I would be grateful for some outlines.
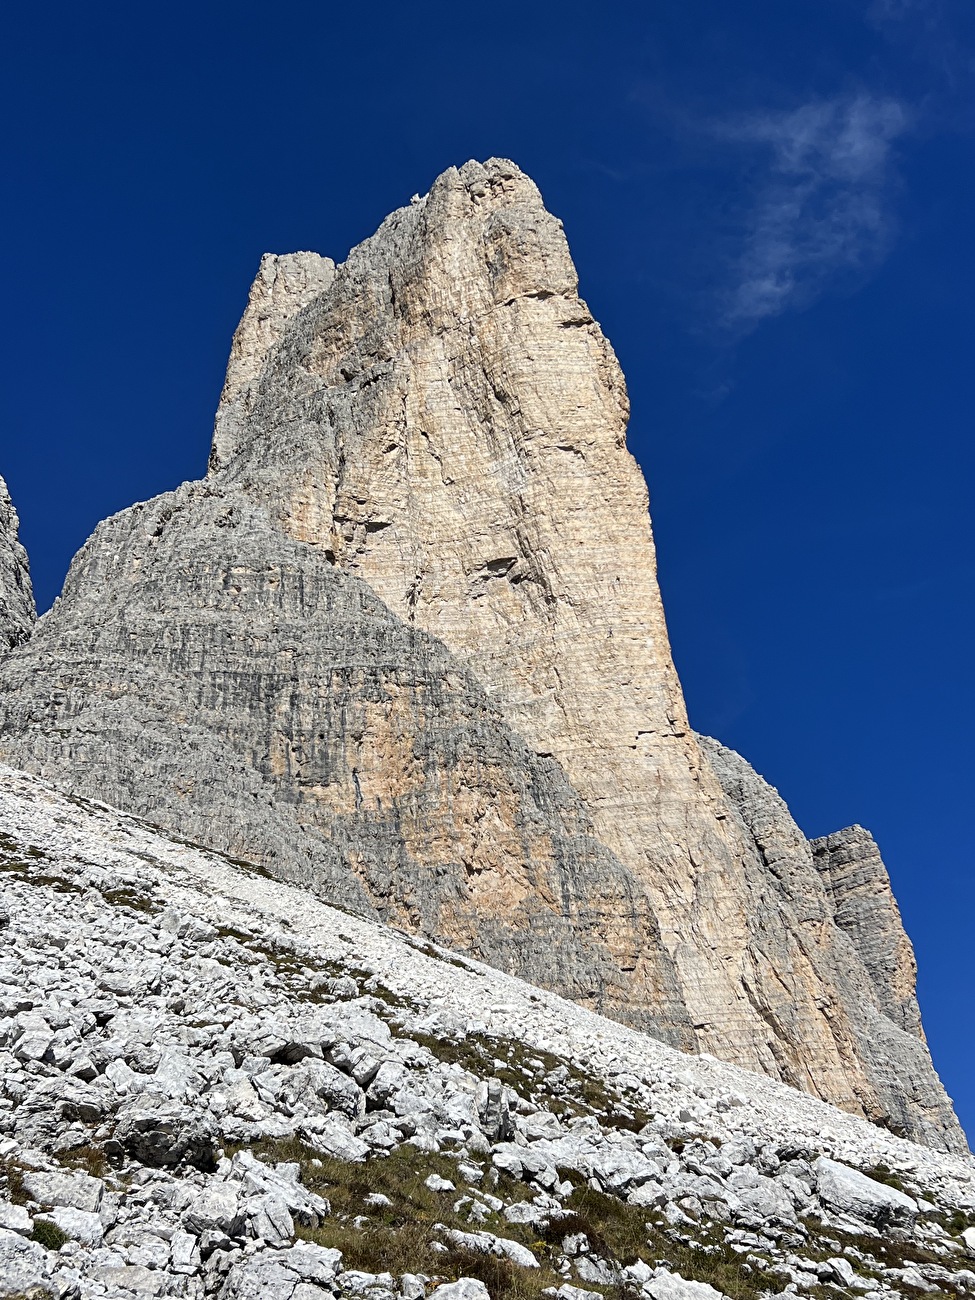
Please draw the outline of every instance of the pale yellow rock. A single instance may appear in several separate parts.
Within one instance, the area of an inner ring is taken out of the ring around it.
[[[782,801],[738,756],[692,733],[673,664],[657,580],[645,480],[625,445],[629,402],[614,353],[581,299],[561,224],[545,210],[535,185],[508,161],[448,170],[424,198],[395,213],[340,266],[311,253],[265,257],[232,348],[207,479],[106,521],[76,559],[59,605],[0,671],[0,756],[299,881],[348,906],[436,938],[672,1041],[766,1073],[929,1143],[964,1150],[964,1140],[929,1058],[910,999],[914,969],[879,858],[834,836],[822,869]]]
[[[766,970],[750,943],[743,853],[719,786],[698,752],[673,664],[656,574],[645,481],[625,443],[628,403],[624,380],[612,349],[577,292],[577,279],[560,223],[545,210],[535,185],[511,165],[496,162],[447,172],[420,205],[395,215],[341,267],[330,291],[302,317],[303,339],[289,353],[298,369],[279,368],[262,381],[282,416],[316,384],[335,438],[304,437],[299,455],[286,453],[265,419],[241,440],[227,476],[250,483],[272,470],[280,519],[292,536],[330,548],[338,564],[365,578],[390,608],[460,651],[503,703],[507,718],[538,752],[554,754],[587,804],[599,837],[653,892],[665,944],[674,956],[699,1047],[754,1068],[779,1073],[759,1004],[781,995],[812,1000],[823,990],[788,987],[788,974]],[[846,1073],[826,1025],[811,1005],[805,1054],[820,1040],[820,1070],[835,1096]]]
[[[222,476],[262,498],[291,536],[324,547],[338,566],[364,578],[388,606],[462,655],[536,753],[554,755],[585,802],[597,835],[648,890],[673,962],[697,1049],[775,1075],[857,1112],[883,1116],[886,1107],[836,979],[835,935],[824,891],[809,868],[812,905],[781,896],[692,733],[671,655],[659,588],[644,477],[625,444],[629,400],[616,356],[581,298],[561,223],[546,211],[534,183],[509,162],[494,160],[447,171],[424,199],[394,214],[337,269],[329,288],[287,328],[281,348],[253,354],[252,371],[265,362],[253,413]],[[619,952],[635,1006],[649,995],[632,952]]]

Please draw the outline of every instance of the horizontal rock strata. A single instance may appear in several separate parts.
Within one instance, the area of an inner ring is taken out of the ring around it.
[[[361,580],[334,567],[318,549],[285,536],[248,497],[205,485],[191,485],[104,522],[75,562],[54,616],[42,620],[32,644],[6,661],[1,712],[7,737],[17,737],[18,762],[238,856],[251,857],[363,914],[457,942],[460,947],[616,1015],[634,1007],[633,985],[641,988],[639,1023],[666,1037],[679,1036],[687,1018],[647,892],[594,836],[590,817],[558,765],[529,751],[467,668],[435,638],[393,616]]]
[[[643,477],[625,445],[627,398],[617,359],[582,300],[560,223],[545,210],[535,185],[511,163],[497,160],[446,171],[426,197],[395,213],[340,266],[309,252],[264,259],[233,345],[206,480],[106,521],[75,560],[60,603],[0,671],[0,754],[12,762],[251,860],[354,908],[437,938],[668,1039],[756,1069],[932,1143],[962,1150],[964,1142],[919,1036],[878,997],[866,951],[888,940],[849,934],[795,827],[775,832],[803,868],[795,882],[776,874],[776,855],[689,726],[663,619]],[[841,968],[840,951],[860,954],[852,975]],[[886,936],[891,913],[874,913]]]
[[[964,1149],[964,1137],[929,1058],[915,993],[916,965],[878,848],[869,833],[857,826],[808,843],[779,795],[739,755],[707,737],[700,740],[756,850],[761,867],[755,893],[773,887],[783,900],[784,914],[795,918],[788,931],[782,925],[782,911],[765,907],[766,944],[788,954],[791,964],[806,964],[831,994],[830,1016],[842,1007],[850,1064],[848,1078],[863,1114],[901,1134],[911,1133],[938,1146],[946,1134],[955,1149]],[[783,1018],[776,1030],[788,1039],[798,1028]]]
[[[549,1300],[597,1300],[607,1287],[626,1300],[755,1300],[772,1295],[904,1297],[975,1292],[975,1174],[972,1162],[919,1147],[766,1078],[705,1058],[693,1057],[490,968],[319,903],[301,890],[172,839],[112,809],[67,798],[36,778],[0,769],[0,1294],[47,1294],[73,1300],[152,1295],[289,1300],[483,1300],[513,1294]]]

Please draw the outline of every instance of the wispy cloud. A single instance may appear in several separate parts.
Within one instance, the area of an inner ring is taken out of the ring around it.
[[[892,48],[908,56],[920,81],[915,90],[915,97],[927,117],[938,119],[944,128],[971,130],[974,121],[971,104],[972,81],[975,76],[975,60],[970,40],[963,36],[966,11],[970,11],[970,0],[873,0],[867,11],[867,22],[884,36]]]
[[[840,276],[869,269],[885,257],[894,231],[890,194],[895,178],[894,143],[908,126],[908,112],[898,100],[862,93],[815,100],[792,110],[754,114],[721,125],[715,133],[727,141],[759,151],[757,167],[751,172],[751,200],[745,215],[744,249],[733,263],[733,283],[724,297],[724,325],[745,332],[766,318],[811,301]]]
[[[873,0],[868,9],[867,13],[869,19],[877,23],[898,22],[921,10],[930,8],[930,0]]]
[[[866,11],[867,22],[878,27],[907,23],[915,26],[919,23],[931,30],[947,34],[951,27],[952,0],[871,0]]]

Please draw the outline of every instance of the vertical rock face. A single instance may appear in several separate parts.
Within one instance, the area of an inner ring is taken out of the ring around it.
[[[904,931],[899,911],[879,849],[871,834],[861,826],[854,826],[810,842],[815,862],[831,901],[835,923],[848,938],[870,979],[878,1007],[900,1028],[923,1040],[923,1030],[915,991],[917,968],[911,943]]]
[[[845,1093],[836,1093],[839,1103],[902,1135],[908,1134],[936,1146],[945,1140],[951,1149],[965,1150],[964,1137],[929,1058],[915,993],[916,964],[876,842],[862,827],[852,827],[811,843],[805,839],[777,791],[759,776],[741,756],[707,737],[699,740],[732,805],[736,817],[755,850],[750,875],[756,932],[784,969],[805,969],[821,990],[824,1011],[845,1061]],[[778,1017],[768,1022],[777,1037],[786,1040],[778,1050],[784,1061],[789,1057],[788,1041],[802,1028],[796,1021]]]
[[[361,913],[444,940],[669,1039],[686,1040],[687,1015],[649,895],[595,836],[588,812],[556,763],[529,750],[470,671],[435,638],[391,614],[360,578],[341,572],[316,548],[286,537],[246,495],[193,483],[103,522],[74,561],[62,596],[29,645],[10,655],[0,674],[0,748],[23,766],[170,827],[230,854],[259,862]]]
[[[667,640],[642,473],[624,446],[628,410],[624,381],[611,349],[581,298],[560,223],[545,210],[535,185],[509,162],[494,160],[447,171],[424,198],[395,213],[340,266],[310,253],[265,258],[236,337],[215,428],[209,478],[104,523],[75,562],[62,599],[29,647],[11,656],[0,675],[0,756],[157,819],[405,926],[424,931],[670,1039],[771,1074],[849,1108],[943,1145],[964,1144],[919,1036],[888,1013],[873,984],[869,908],[859,908],[864,933],[853,939],[805,841],[783,807],[770,811],[747,764],[691,732]],[[865,997],[882,1026],[910,1041],[908,1082],[877,1057],[854,1001]],[[836,944],[857,958],[854,983],[840,981]]]
[[[210,459],[210,471],[216,471],[233,453],[237,431],[246,421],[256,399],[258,381],[267,357],[280,340],[289,321],[332,282],[335,263],[310,251],[279,256],[267,254],[262,257],[257,276],[251,288],[246,309],[234,336],[216,419]]]
[[[0,477],[0,655],[25,641],[30,636],[36,616],[27,555],[18,538],[19,521],[5,482]]]
[[[336,270],[326,291],[293,316],[270,348],[256,337],[248,369],[260,372],[243,415],[218,414],[213,480],[239,486],[265,505],[286,534],[322,549],[340,569],[363,577],[396,615],[438,637],[467,662],[535,753],[557,760],[590,812],[596,834],[654,898],[665,945],[678,971],[691,1029],[699,1045],[761,1069],[775,1069],[766,1024],[741,990],[745,966],[758,985],[778,979],[750,960],[742,843],[727,818],[721,789],[698,752],[673,666],[657,581],[645,481],[624,443],[629,403],[616,357],[577,291],[577,279],[560,223],[545,210],[536,186],[510,163],[495,160],[445,172],[425,198],[394,214]]]

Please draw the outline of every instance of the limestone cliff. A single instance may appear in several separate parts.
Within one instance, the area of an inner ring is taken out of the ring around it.
[[[667,1039],[685,1039],[687,1017],[648,893],[594,836],[590,815],[556,763],[529,750],[473,675],[440,641],[392,615],[360,579],[333,566],[320,549],[286,537],[244,493],[193,483],[103,522],[75,560],[60,600],[29,643],[3,665],[0,746],[22,766],[240,857],[253,859],[359,913],[435,936],[613,1015],[624,1016]]]
[[[757,897],[771,888],[781,901],[780,907],[762,906],[764,942],[791,963],[807,963],[834,1000],[822,1010],[831,1021],[846,1020],[844,1048],[860,1065],[871,1086],[865,1090],[854,1068],[848,1074],[857,1102],[847,1106],[900,1134],[910,1133],[934,1146],[945,1132],[962,1139],[949,1102],[930,1063],[915,993],[916,964],[877,845],[862,827],[852,827],[811,843],[805,839],[780,796],[738,754],[703,736],[700,741],[756,851],[751,870]],[[783,926],[784,917],[793,917],[792,927]]]
[[[264,260],[233,346],[206,480],[106,521],[76,559],[59,605],[0,673],[0,756],[310,885],[331,898],[424,932],[669,1039],[772,1075],[936,1145],[965,1146],[921,1039],[878,998],[866,953],[888,942],[869,937],[872,921],[888,926],[890,911],[860,909],[864,931],[854,937],[792,819],[775,826],[771,848],[723,772],[730,764],[690,731],[663,620],[643,476],[626,448],[627,393],[615,356],[581,298],[561,226],[514,164],[494,160],[447,171],[424,198],[395,213],[340,266],[309,252]],[[841,950],[858,957],[853,975],[842,969]]]
[[[27,556],[19,540],[19,521],[5,482],[0,477],[0,655],[26,640],[30,635],[36,616]]]
[[[904,931],[900,915],[878,847],[870,833],[861,826],[853,826],[811,842],[815,863],[830,897],[835,923],[848,938],[868,976],[879,1008],[900,1028],[923,1040],[923,1030],[915,991],[917,968],[911,944]]]

